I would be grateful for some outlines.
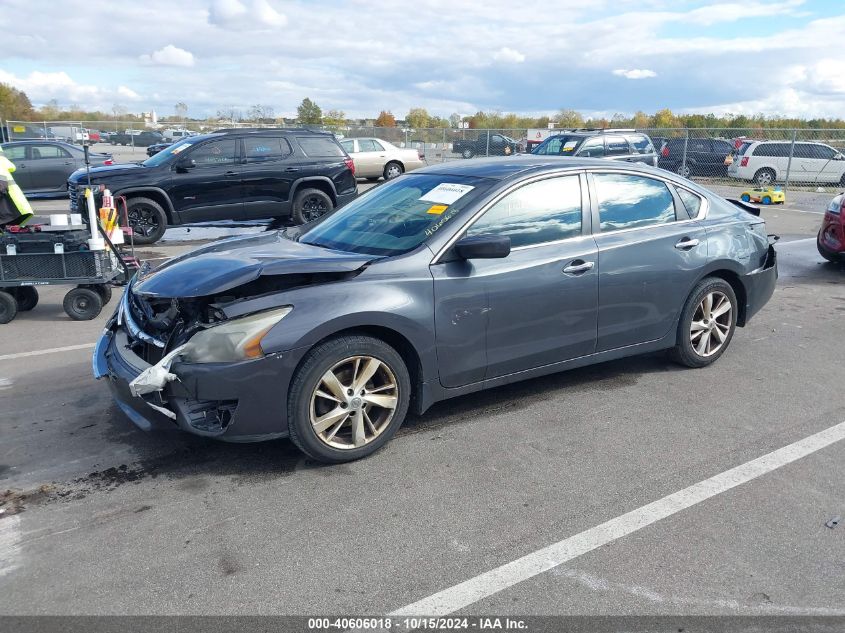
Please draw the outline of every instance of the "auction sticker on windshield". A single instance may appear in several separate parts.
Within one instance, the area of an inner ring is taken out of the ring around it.
[[[440,183],[419,199],[422,201],[450,205],[466,194],[474,188],[474,186],[452,183]]]

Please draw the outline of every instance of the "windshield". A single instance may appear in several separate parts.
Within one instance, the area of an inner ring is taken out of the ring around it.
[[[166,162],[172,157],[187,149],[196,142],[192,139],[184,139],[174,143],[143,162],[142,165],[149,167],[154,167],[162,164]]]
[[[415,249],[491,187],[494,181],[484,178],[439,174],[410,174],[376,187],[334,213],[302,235],[299,242],[336,250],[383,256],[397,255]]]
[[[537,155],[573,155],[578,146],[585,137],[573,136],[560,135],[550,137],[545,140],[530,153]]]

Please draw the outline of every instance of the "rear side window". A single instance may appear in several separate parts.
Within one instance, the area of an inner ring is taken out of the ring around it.
[[[384,151],[384,148],[376,141],[372,139],[367,139],[365,140],[359,140],[359,147],[361,152],[369,152]]]
[[[48,159],[69,158],[70,154],[62,148],[56,145],[32,145],[31,147],[32,159]]]
[[[298,137],[297,140],[305,155],[311,157],[344,157],[344,151],[336,141],[327,137]]]
[[[640,154],[647,154],[652,153],[655,151],[652,143],[647,136],[638,134],[632,134],[627,137],[629,142],[636,152]]]
[[[603,232],[668,223],[675,220],[674,200],[668,188],[663,182],[648,177],[607,173],[598,173],[593,175],[597,191],[599,205],[600,229]]]
[[[286,139],[278,137],[246,137],[244,140],[247,163],[252,163],[265,162],[283,159],[292,153],[291,147]]]
[[[606,156],[618,156],[631,154],[631,151],[625,138],[621,136],[608,136],[606,139]]]
[[[346,152],[349,153],[354,153],[354,141],[352,140],[343,140],[345,141],[341,141],[341,145]]]
[[[492,207],[474,224],[467,231],[467,235],[493,234],[510,237],[512,247],[528,246],[551,242],[581,235],[582,209],[580,182],[578,175],[546,179],[528,184],[507,195]]]
[[[553,136],[548,138],[533,150],[532,153],[538,155],[573,155],[582,137]]]
[[[699,215],[702,203],[702,199],[693,193],[681,188],[676,188],[678,194],[684,206],[687,213],[691,219],[695,219]]]
[[[753,156],[766,157],[789,157],[789,144],[785,143],[765,143],[757,146],[753,151]]]

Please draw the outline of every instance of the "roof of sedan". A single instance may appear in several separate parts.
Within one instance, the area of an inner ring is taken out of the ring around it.
[[[573,169],[595,167],[623,167],[623,165],[605,159],[524,155],[510,157],[477,159],[469,160],[458,160],[426,167],[413,173],[428,173],[449,174],[480,177],[495,179],[505,179],[526,172],[534,173],[569,168]],[[633,163],[625,162],[624,169],[642,168]]]

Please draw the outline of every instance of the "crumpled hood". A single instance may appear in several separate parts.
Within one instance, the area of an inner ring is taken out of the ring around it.
[[[295,242],[281,236],[281,232],[274,231],[255,236],[238,237],[219,241],[168,261],[156,270],[147,273],[141,272],[132,287],[133,293],[147,297],[174,298],[191,298],[209,296],[222,293],[252,281],[263,275],[276,275],[353,272],[379,257],[331,250]]]

